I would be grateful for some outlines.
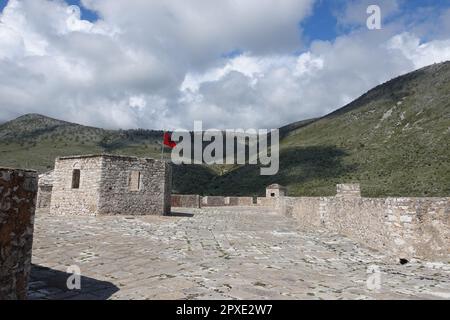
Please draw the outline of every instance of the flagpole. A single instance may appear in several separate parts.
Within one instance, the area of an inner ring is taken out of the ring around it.
[[[165,130],[163,133],[163,142],[161,144],[162,148],[161,146],[161,161],[165,160],[164,159],[164,140]]]

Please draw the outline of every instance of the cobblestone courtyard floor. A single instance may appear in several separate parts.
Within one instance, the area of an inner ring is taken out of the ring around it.
[[[178,213],[168,217],[105,217],[52,216],[39,212],[36,217],[32,275],[30,281],[30,299],[424,299],[450,299],[450,264],[412,262],[406,265],[388,264],[381,254],[364,248],[345,238],[319,231],[312,233],[297,230],[295,221],[261,208],[207,208],[203,209],[174,209]],[[68,290],[66,284],[68,276],[67,267],[75,264],[82,270],[81,290]],[[381,289],[375,292],[367,289],[367,267],[377,265],[381,272]]]

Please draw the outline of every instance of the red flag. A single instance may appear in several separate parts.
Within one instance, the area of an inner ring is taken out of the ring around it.
[[[171,134],[167,132],[165,132],[164,135],[164,142],[163,140],[164,145],[170,147],[168,148],[173,148],[177,145],[176,144],[171,138]]]

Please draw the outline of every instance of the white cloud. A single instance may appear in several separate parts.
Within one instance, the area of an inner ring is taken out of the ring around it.
[[[191,100],[184,102],[184,109],[189,110],[188,114],[191,121],[200,116],[212,126],[219,119],[228,126],[257,126],[272,127],[302,119],[320,116],[350,102],[371,88],[396,76],[433,63],[450,60],[450,40],[431,41],[421,44],[418,38],[411,34],[405,33],[385,39],[376,37],[372,38],[365,31],[338,38],[335,42],[314,42],[309,51],[297,57],[292,56],[263,58],[248,55],[233,59],[221,69],[214,69],[213,75],[197,79],[190,92]],[[234,60],[244,60],[253,72],[235,67]]]
[[[400,51],[403,56],[412,61],[416,69],[438,62],[450,60],[450,40],[431,41],[426,43],[421,43],[419,38],[409,33],[406,32],[395,36],[388,42],[388,49]]]
[[[191,127],[194,120],[204,120],[209,127],[273,127],[311,117],[320,116],[343,105],[377,84],[418,67],[450,58],[450,36],[424,42],[413,32],[406,33],[401,23],[387,25],[380,33],[361,29],[340,37],[332,42],[313,42],[309,48],[303,47],[298,23],[310,13],[313,0],[251,0],[243,1],[225,0],[218,2],[207,0],[176,1],[112,0],[83,0],[85,5],[99,14],[100,18],[97,22],[81,21],[79,9],[66,5],[62,0],[10,0],[0,18],[0,121],[32,111],[84,124],[118,128],[162,128]],[[353,8],[346,11],[345,18],[351,25]],[[244,53],[233,57],[225,55],[237,50]],[[297,50],[304,53],[295,56]]]

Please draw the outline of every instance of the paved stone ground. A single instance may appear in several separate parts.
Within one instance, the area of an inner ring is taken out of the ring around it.
[[[406,265],[389,265],[381,254],[364,248],[341,236],[330,235],[322,231],[312,233],[297,230],[294,220],[277,215],[268,209],[254,208],[208,208],[204,209],[177,209],[183,213],[168,217],[91,217],[53,216],[39,212],[36,218],[32,273],[29,298],[34,299],[444,299],[450,299],[450,264],[412,262]],[[78,265],[82,272],[81,290],[69,291],[66,286],[67,266]],[[376,264],[381,271],[381,290],[373,291],[367,289],[367,267]]]

